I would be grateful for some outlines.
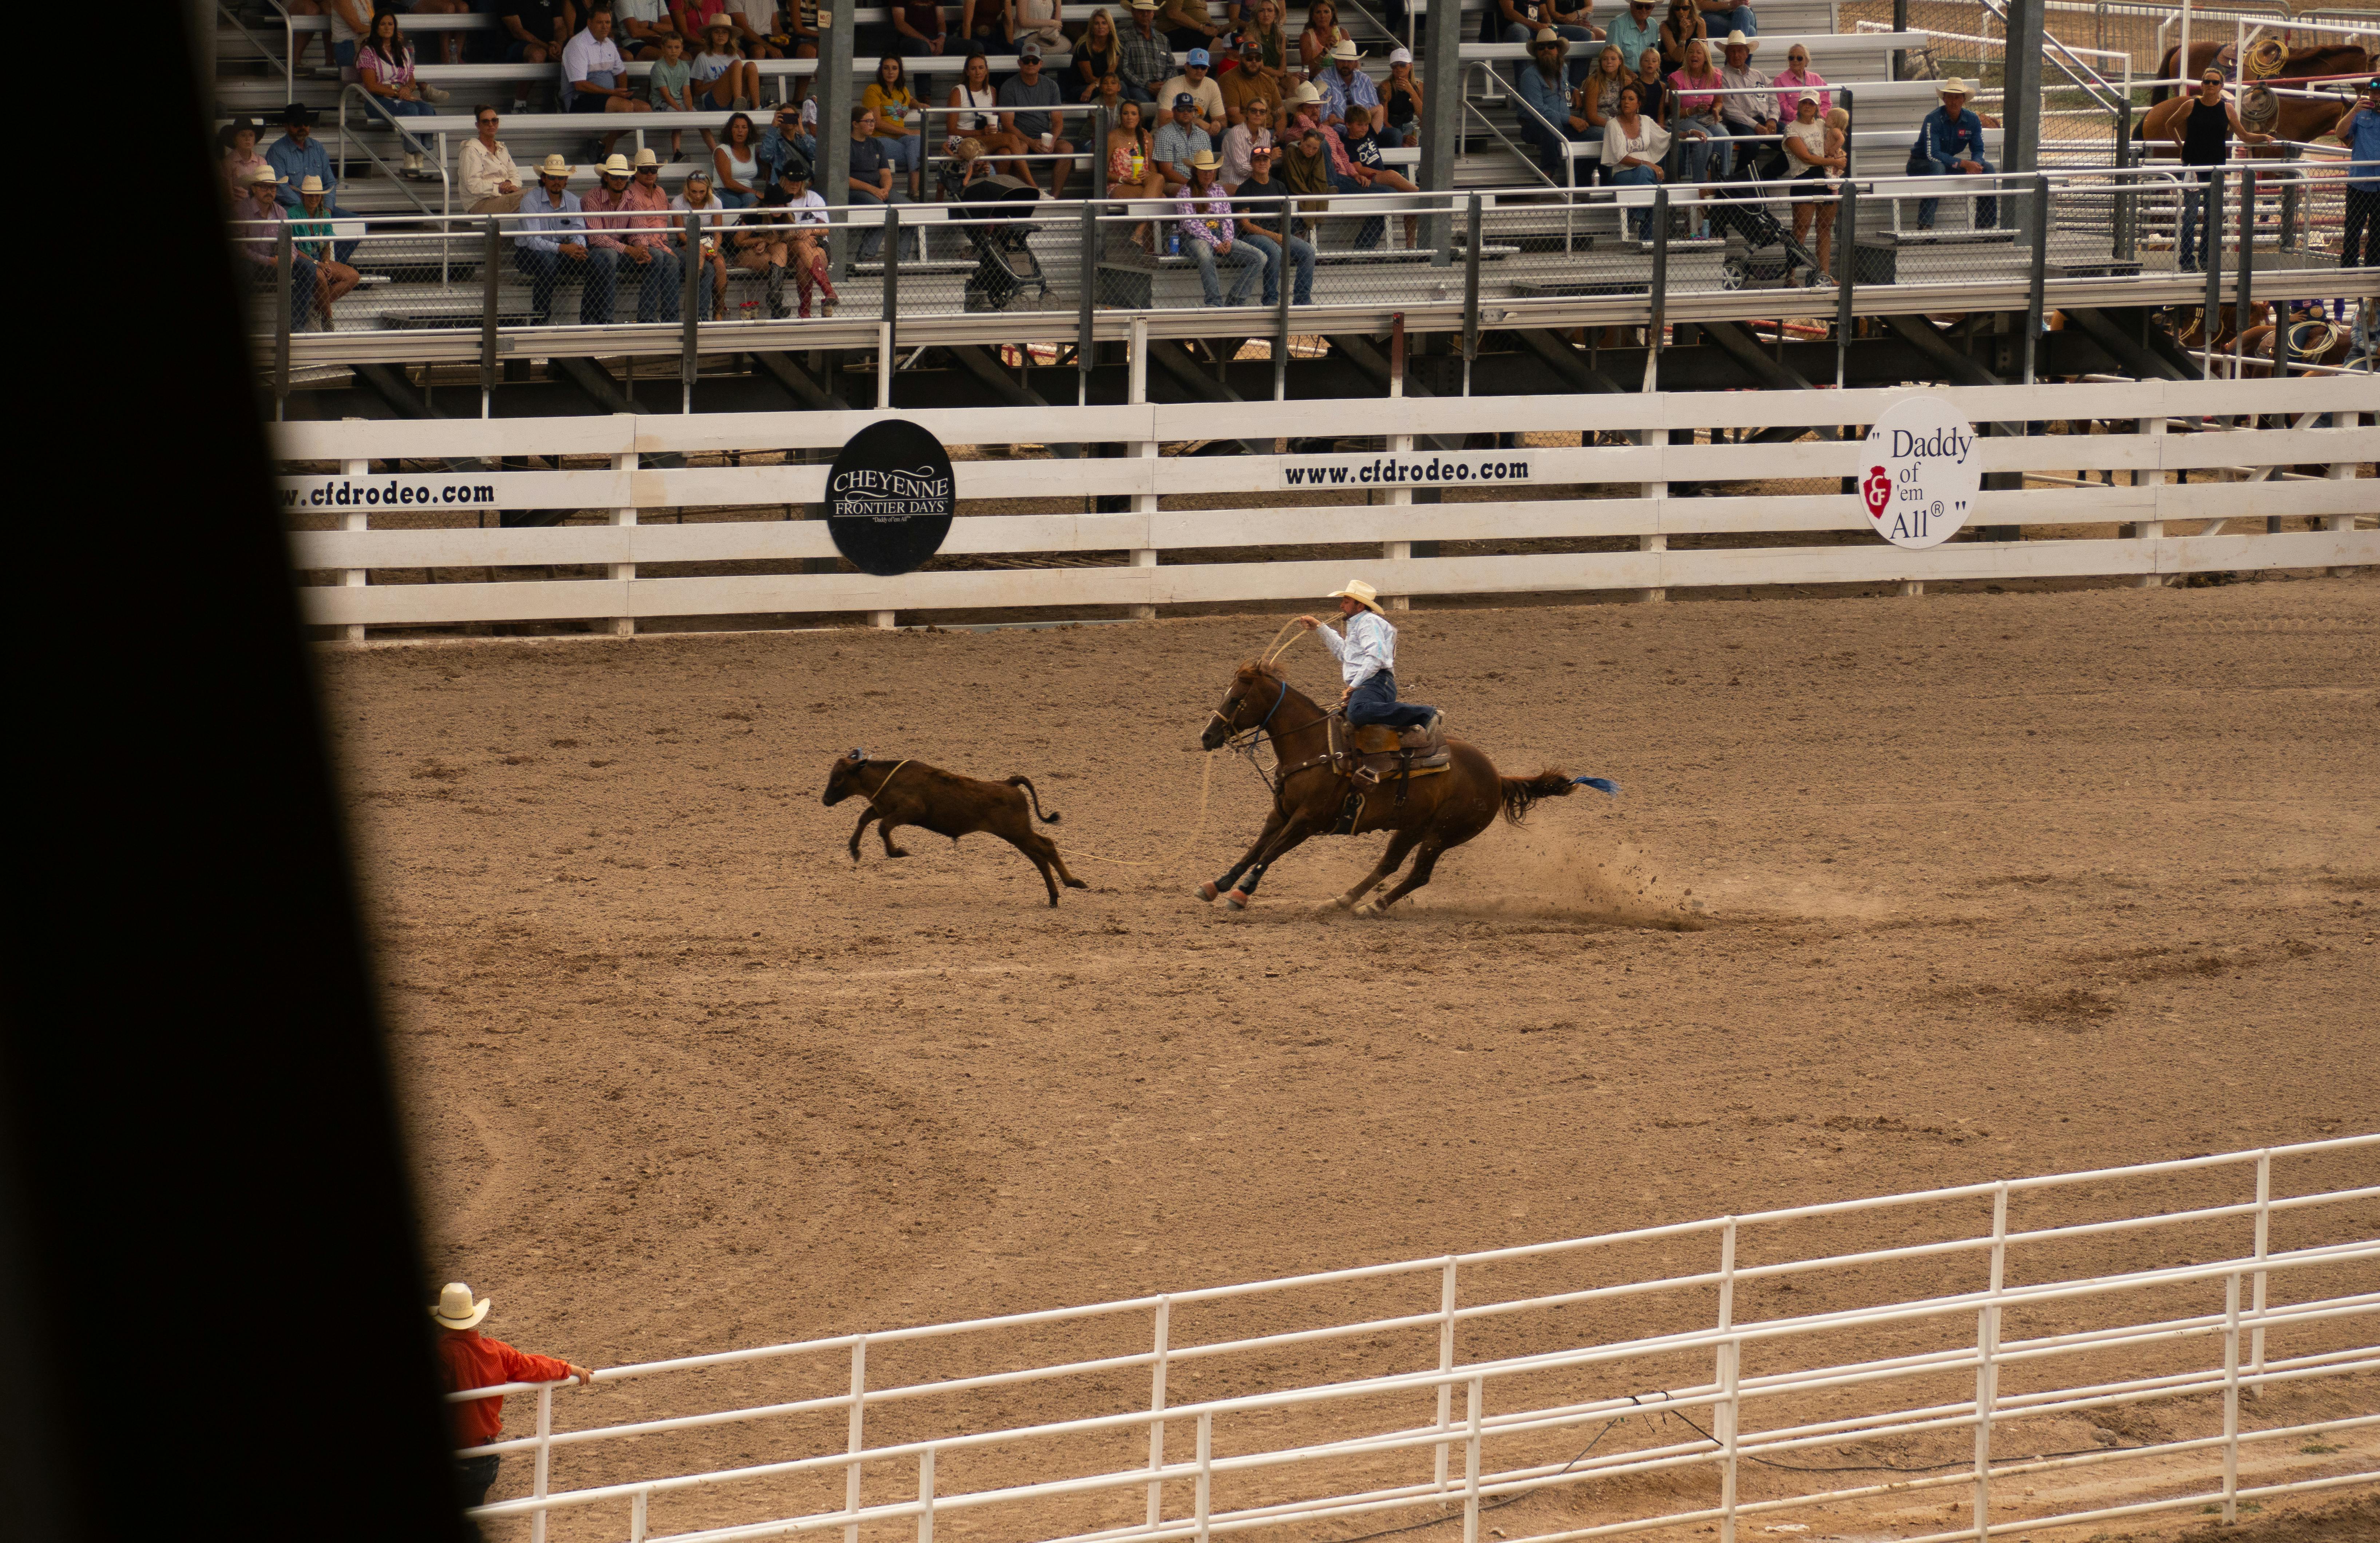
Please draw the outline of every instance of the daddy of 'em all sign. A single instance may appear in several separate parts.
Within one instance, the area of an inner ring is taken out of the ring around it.
[[[862,572],[888,577],[912,571],[934,555],[948,534],[955,510],[954,472],[944,448],[930,431],[913,422],[891,419],[869,425],[846,442],[829,472],[824,509],[835,547]]]
[[[1877,535],[1899,547],[1925,549],[1946,541],[1963,526],[1979,491],[1981,472],[1974,429],[1936,395],[1917,395],[1892,404],[1872,427],[1864,443],[1864,473],[1858,480],[1864,508]]]

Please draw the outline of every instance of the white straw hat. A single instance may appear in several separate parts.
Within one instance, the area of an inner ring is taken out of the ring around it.
[[[1937,96],[1958,95],[1965,96],[1970,94],[1968,87],[1962,79],[1954,77],[1946,79],[1937,89]]]
[[[1730,30],[1724,41],[1724,47],[1742,46],[1748,49],[1755,47],[1754,42],[1739,30]]]
[[[636,169],[656,168],[661,164],[656,152],[651,148],[640,148],[637,152],[633,164]]]
[[[270,165],[261,165],[250,174],[249,179],[249,185],[263,184],[273,184],[277,185],[283,180]]]
[[[539,167],[539,176],[557,176],[565,178],[571,176],[574,168],[556,153],[546,156]]]
[[[631,175],[631,168],[626,157],[614,152],[602,164],[601,170],[603,175],[625,177]]]
[[[1535,35],[1532,44],[1532,52],[1536,48],[1550,45],[1554,46],[1566,55],[1570,45],[1568,41],[1550,28],[1542,28]]]
[[[1200,150],[1194,152],[1187,163],[1193,170],[1215,171],[1220,169],[1221,164],[1210,150]]]
[[[298,188],[300,195],[323,195],[326,191],[319,176],[310,175],[303,178]]]
[[[1322,100],[1320,91],[1310,81],[1299,81],[1290,98],[1291,102],[1300,104],[1317,103]]]
[[[1359,579],[1351,579],[1342,590],[1331,592],[1330,598],[1352,599],[1377,614],[1385,614],[1384,610],[1377,601],[1378,590],[1371,585]]]
[[[1332,47],[1331,55],[1334,62],[1353,62],[1361,58],[1362,55],[1351,40],[1342,39]]]
[[[443,1328],[458,1330],[474,1328],[486,1317],[491,1305],[490,1299],[478,1299],[475,1304],[470,1288],[463,1282],[449,1282],[442,1290],[439,1303],[431,1309],[431,1317]]]

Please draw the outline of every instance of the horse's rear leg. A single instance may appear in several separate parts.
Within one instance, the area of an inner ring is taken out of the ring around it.
[[[1442,840],[1433,838],[1423,844],[1409,874],[1385,895],[1356,907],[1356,915],[1376,917],[1384,914],[1390,905],[1409,893],[1429,882],[1437,860],[1447,846]]]
[[[1400,831],[1395,833],[1382,857],[1373,869],[1343,894],[1323,904],[1322,909],[1348,909],[1355,905],[1366,894],[1397,870],[1420,838],[1416,832]]]
[[[1258,855],[1278,834],[1284,820],[1277,808],[1269,814],[1258,836],[1238,862],[1215,881],[1201,885],[1196,893],[1200,899],[1211,902],[1220,895],[1236,888],[1242,876],[1255,862]]]

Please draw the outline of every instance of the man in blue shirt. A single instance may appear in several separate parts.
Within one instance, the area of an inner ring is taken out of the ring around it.
[[[530,278],[534,323],[550,324],[555,286],[568,278],[582,281],[579,322],[590,326],[612,321],[618,250],[589,248],[579,198],[566,190],[571,169],[559,155],[549,155],[540,166],[538,184],[524,192],[518,213],[525,217],[516,226],[516,265]]]
[[[1549,28],[1539,30],[1532,47],[1532,62],[1523,68],[1516,83],[1517,94],[1529,109],[1519,115],[1524,137],[1538,150],[1541,164],[1557,186],[1571,186],[1566,147],[1571,139],[1585,137],[1570,130],[1570,97],[1563,62],[1570,43]]]
[[[339,181],[325,146],[310,138],[316,115],[303,103],[288,103],[281,115],[285,134],[266,149],[265,157],[281,180],[277,199],[286,211],[296,212],[303,208],[297,190],[308,176],[317,176],[323,190],[323,211],[333,219],[349,218],[334,199]],[[355,238],[334,242],[333,260],[346,264],[360,242]]]
[[[1658,51],[1660,47],[1659,26],[1652,18],[1652,0],[1631,0],[1627,10],[1610,24],[1607,40],[1621,50],[1622,74],[1632,78],[1636,75],[1643,54],[1648,50]]]
[[[2347,182],[2341,266],[2380,267],[2380,79],[2374,79],[2361,91],[2356,104],[2333,132],[2350,147],[2353,165]]]
[[[1937,91],[1941,104],[1925,116],[1905,169],[1909,176],[1990,175],[1994,170],[1984,155],[1983,128],[1979,116],[1966,108],[1967,88],[1961,79],[1950,77]],[[1997,225],[1997,200],[1985,196],[1975,201],[1975,229],[1987,229]],[[1932,228],[1940,200],[1927,197],[1919,200],[1918,222],[1920,231]]]

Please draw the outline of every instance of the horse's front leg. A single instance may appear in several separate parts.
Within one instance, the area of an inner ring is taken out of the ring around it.
[[[1255,862],[1257,857],[1281,831],[1285,818],[1277,803],[1257,838],[1239,861],[1217,880],[1201,885],[1196,893],[1203,900],[1212,902],[1224,893],[1236,887],[1242,876]]]
[[[1245,876],[1223,898],[1227,908],[1235,911],[1245,910],[1253,900],[1256,890],[1269,868],[1318,829],[1318,824],[1302,812],[1284,821],[1280,831],[1252,863],[1247,865]]]

